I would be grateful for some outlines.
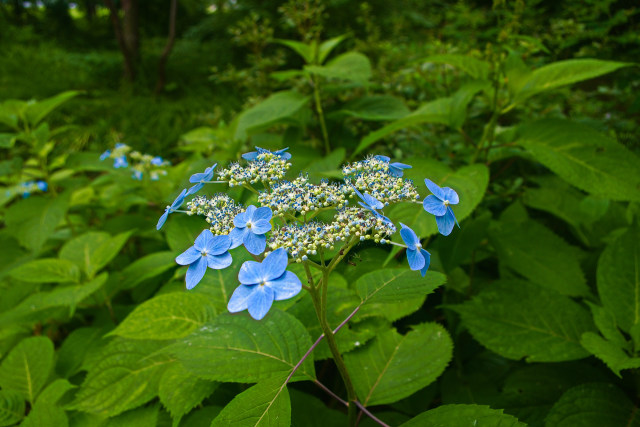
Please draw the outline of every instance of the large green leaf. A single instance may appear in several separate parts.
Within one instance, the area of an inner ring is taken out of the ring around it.
[[[124,232],[110,238],[106,241],[95,247],[91,254],[91,259],[87,269],[87,273],[89,277],[93,277],[97,272],[105,266],[118,254],[133,232],[129,231],[130,232]]]
[[[567,85],[594,78],[634,64],[593,59],[571,59],[557,62],[546,65],[535,70],[528,75],[521,84],[520,89],[516,92],[514,102],[520,102],[538,93],[555,89]]]
[[[409,270],[405,268],[400,268],[396,269],[385,269],[377,270],[364,274],[357,280],[355,285],[359,296],[366,302],[401,302],[408,299],[418,298],[423,297],[431,293],[438,287],[445,283],[446,278],[443,274],[429,271],[423,278],[418,272]]]
[[[97,247],[110,240],[110,236],[108,233],[100,231],[90,231],[69,240],[64,244],[59,253],[59,258],[71,261],[77,264],[85,273],[92,269],[92,261],[93,253]]]
[[[305,62],[305,63],[310,64],[314,62],[314,47],[312,44],[308,44],[294,40],[282,39],[273,39],[272,41],[283,45],[288,47],[297,53]]]
[[[640,358],[634,357],[630,357],[622,348],[599,335],[593,332],[587,332],[582,334],[581,341],[582,346],[592,354],[604,362],[616,375],[620,376],[620,371],[627,369],[635,369],[640,367]]]
[[[48,258],[44,258],[28,262],[17,267],[10,272],[10,276],[21,281],[36,283],[55,283],[78,282],[80,278],[80,272],[76,264],[70,261],[64,259]]]
[[[0,390],[0,426],[10,426],[14,425],[24,417],[26,407],[24,397],[19,393],[14,391],[2,389],[4,390]]]
[[[21,341],[8,355],[2,362],[0,366],[0,386],[4,390],[11,390],[19,393],[29,402],[34,403],[38,394],[47,381],[51,372],[54,361],[54,347],[52,342],[48,338],[40,336],[27,338]]]
[[[640,159],[622,145],[599,133],[589,126],[560,119],[544,119],[519,127],[516,143],[525,148],[534,158],[571,184],[591,194],[612,200],[631,201],[640,201]]]
[[[146,403],[157,395],[159,382],[163,371],[173,360],[157,352],[164,344],[137,340],[133,341],[116,338],[103,348],[92,365],[72,404],[67,408],[111,417]]]
[[[311,345],[311,338],[302,324],[292,316],[276,309],[272,309],[266,318],[260,321],[256,321],[245,314],[239,315],[220,314],[213,322],[206,324],[191,335],[171,346],[168,351],[174,354],[188,370],[200,377],[213,380],[232,382],[256,382],[291,370],[302,357]],[[310,356],[297,371],[296,377],[315,378],[313,361]]]
[[[119,285],[119,289],[130,289],[136,286],[146,280],[157,276],[172,268],[177,266],[175,261],[176,253],[169,251],[163,251],[150,254],[138,259],[134,261],[122,270],[122,281]],[[207,273],[212,274],[211,270]]]
[[[159,386],[159,399],[175,420],[180,418],[202,402],[206,398],[213,393],[218,384],[210,381],[199,379],[189,372],[180,364],[176,363],[171,365],[163,374]]]
[[[485,61],[467,55],[453,54],[442,54],[430,56],[422,60],[422,62],[429,63],[447,64],[459,69],[475,79],[487,79],[488,77],[490,65]]]
[[[325,65],[320,66],[316,65],[307,65],[303,68],[309,72],[328,78],[350,81],[360,83],[364,83],[370,79],[372,75],[371,65],[369,59],[363,54],[356,52],[348,52],[334,58]]]
[[[463,322],[475,339],[491,350],[507,358],[518,360],[524,358],[528,361],[553,362],[581,359],[589,355],[580,344],[581,334],[595,329],[590,313],[580,305],[563,295],[528,282],[512,280],[501,280],[493,283],[469,301],[461,305],[449,306],[460,314]]]
[[[68,419],[63,407],[57,403],[67,391],[71,390],[74,386],[65,379],[57,379],[46,388],[42,392],[37,401],[21,425],[24,427],[64,427],[68,425]]]
[[[636,427],[640,426],[640,418],[637,411],[638,407],[633,404],[623,392],[612,384],[600,383],[591,383],[574,387],[565,392],[550,411],[546,419],[545,427],[573,427],[577,426],[590,427],[617,426]]]
[[[343,41],[347,37],[346,35],[342,35],[330,39],[323,42],[319,45],[318,50],[318,63],[322,64],[333,49]]]
[[[289,427],[291,423],[291,405],[285,377],[279,376],[269,379],[263,380],[235,397],[220,413],[211,423],[212,427],[234,426],[243,427]]]
[[[188,335],[213,317],[214,313],[210,306],[209,299],[200,294],[181,292],[175,292],[157,296],[138,305],[110,334],[132,339],[168,340],[182,338]]]
[[[509,427],[526,427],[526,424],[519,422],[518,419],[510,415],[504,414],[502,410],[493,409],[488,406],[478,405],[470,405],[455,404],[451,405],[444,405],[434,409],[424,412],[405,423],[400,427]]]
[[[381,334],[365,346],[344,355],[345,362],[351,375],[359,400],[365,405],[373,405],[393,403],[410,395],[433,382],[445,369],[452,357],[453,345],[448,333],[441,325],[434,323],[426,323],[415,326],[404,336],[393,330]]]
[[[570,245],[543,225],[533,220],[522,222],[511,222],[505,221],[495,222],[490,229],[489,235],[492,244],[496,250],[500,261],[532,282],[544,287],[552,289],[564,295],[575,296],[586,296],[591,293],[581,268],[580,263],[581,251],[576,247]]]
[[[245,111],[239,116],[235,133],[235,139],[240,140],[244,140],[253,132],[264,129],[292,118],[296,113],[308,103],[310,97],[291,90],[278,92],[273,94],[260,103]]]
[[[49,114],[53,110],[68,100],[82,93],[78,91],[68,91],[40,101],[29,101],[25,110],[25,117],[31,126],[35,126]]]
[[[600,297],[605,309],[614,314],[616,321],[620,328],[627,332],[640,323],[640,232],[637,225],[629,229],[606,247],[599,259],[597,271],[597,286]]]

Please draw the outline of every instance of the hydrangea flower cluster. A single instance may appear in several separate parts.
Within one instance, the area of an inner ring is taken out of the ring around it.
[[[28,181],[21,183],[6,190],[6,197],[13,197],[19,194],[24,198],[29,197],[32,193],[39,192],[45,192],[48,190],[48,186],[47,182],[40,180],[35,181]]]
[[[142,180],[145,175],[148,175],[150,179],[154,181],[167,174],[166,167],[172,164],[161,157],[148,154],[143,154],[137,151],[133,151],[128,145],[118,142],[113,150],[107,150],[100,155],[100,160],[103,161],[109,158],[114,159],[113,168],[128,168],[131,164],[132,178],[138,180]]]
[[[217,172],[219,181],[212,181],[217,164],[191,176],[190,181],[194,186],[183,190],[173,203],[166,208],[158,223],[159,230],[171,213],[180,212],[204,217],[210,226],[201,233],[192,246],[175,259],[178,264],[187,265],[186,283],[189,290],[201,280],[208,268],[221,269],[233,264],[233,252],[242,245],[256,260],[243,263],[238,278],[240,283],[228,302],[228,310],[233,313],[246,310],[256,319],[262,319],[275,301],[292,298],[304,287],[298,277],[287,269],[288,263],[313,263],[318,268],[324,268],[325,257],[336,256],[335,250],[349,248],[361,241],[369,240],[397,245],[405,248],[410,269],[418,271],[424,276],[430,264],[430,255],[422,246],[416,233],[402,223],[400,233],[404,244],[390,240],[397,231],[396,225],[381,211],[390,204],[400,202],[421,203],[425,210],[433,214],[442,234],[449,234],[456,219],[450,206],[459,202],[454,190],[440,187],[427,179],[427,186],[433,194],[420,202],[417,189],[412,181],[403,177],[404,171],[412,166],[400,163],[391,163],[387,156],[375,156],[343,166],[344,182],[324,181],[314,185],[304,173],[291,181],[283,180],[290,165],[291,154],[284,149],[272,152],[256,146],[256,151],[244,154],[245,165],[234,163]],[[225,183],[230,187],[242,185],[257,194],[257,203],[245,206],[223,193],[206,196],[196,196],[187,203],[186,210],[179,210],[185,198],[198,192],[207,183]]]

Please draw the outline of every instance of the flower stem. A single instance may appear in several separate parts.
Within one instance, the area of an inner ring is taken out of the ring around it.
[[[318,78],[312,75],[311,79],[314,91],[314,95],[316,110],[319,120],[321,128],[325,150],[325,154],[328,155],[331,151],[330,147],[328,134],[323,111],[320,95]]]

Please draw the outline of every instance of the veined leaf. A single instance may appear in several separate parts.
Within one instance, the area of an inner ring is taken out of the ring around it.
[[[528,361],[555,362],[580,359],[589,355],[580,344],[580,338],[584,332],[595,330],[590,313],[581,306],[567,297],[529,282],[512,280],[496,281],[469,301],[462,304],[448,307],[460,313],[463,322],[475,339],[491,350],[507,358],[518,360],[524,358]]]
[[[467,427],[471,426],[486,427],[526,427],[526,424],[519,422],[517,418],[507,414],[504,414],[502,410],[493,409],[488,406],[480,405],[473,405],[454,404],[450,405],[443,405],[437,408],[424,412],[405,423],[400,427]]]
[[[583,347],[606,364],[619,378],[620,376],[620,371],[626,369],[634,369],[640,367],[640,358],[635,357],[631,357],[621,348],[615,344],[603,338],[599,335],[593,332],[585,332],[582,336],[580,341]]]
[[[68,260],[52,258],[34,260],[21,265],[11,271],[10,276],[16,279],[28,282],[37,283],[57,283],[78,282],[80,278],[80,272],[77,266]]]
[[[53,365],[54,360],[54,349],[53,344],[48,338],[40,336],[27,338],[23,340],[9,353],[0,366],[0,386],[4,390],[11,390],[19,393],[27,400],[33,404],[38,394],[47,381]]]
[[[20,393],[10,390],[4,390],[0,390],[0,426],[10,426],[14,425],[23,419],[26,407],[25,401],[23,397]]]
[[[327,57],[336,46],[340,44],[343,40],[347,38],[346,34],[329,39],[323,42],[319,45],[318,50],[318,63],[321,64],[324,62]]]
[[[210,306],[209,300],[205,296],[193,293],[175,292],[157,296],[138,305],[110,334],[132,339],[168,340],[182,338],[187,336],[213,317],[214,313]]]
[[[394,330],[381,334],[365,346],[344,355],[345,362],[351,374],[358,397],[364,406],[393,403],[410,395],[433,382],[445,369],[452,357],[453,345],[448,333],[441,325],[434,323],[424,323],[416,326],[403,337]]]
[[[291,315],[273,308],[263,320],[256,321],[245,314],[239,315],[220,315],[184,339],[168,348],[189,371],[202,378],[219,381],[232,382],[255,382],[290,371],[302,357],[311,345],[311,338],[302,324]],[[315,378],[313,361],[310,356],[298,370],[294,378]]]
[[[405,268],[399,268],[397,269],[387,269],[377,270],[362,275],[357,281],[355,285],[359,296],[366,302],[401,302],[408,299],[423,297],[431,293],[438,287],[445,283],[447,277],[440,273],[428,271],[424,278],[418,272],[409,270]]]
[[[608,199],[622,201],[640,201],[640,158],[620,144],[599,133],[589,126],[559,119],[543,119],[520,127],[518,131],[519,137],[515,142],[526,149],[533,157],[569,183],[589,193]]]
[[[118,254],[133,232],[129,230],[128,232],[124,232],[110,238],[106,241],[97,246],[91,254],[91,262],[87,271],[88,276],[92,277],[101,269],[105,266]]]
[[[349,81],[359,83],[365,83],[371,78],[372,74],[371,65],[369,59],[363,54],[356,52],[348,52],[338,56],[330,61],[325,65],[307,65],[303,68],[310,73],[319,75],[323,77]]]
[[[138,259],[134,261],[122,270],[122,281],[118,288],[123,289],[129,289],[133,288],[142,282],[146,280],[159,275],[177,265],[175,261],[176,254],[171,251],[164,251],[150,254]],[[208,271],[209,275],[213,271]]]
[[[160,400],[164,406],[169,411],[173,418],[178,420],[214,392],[219,384],[209,381],[200,379],[188,372],[181,364],[177,363],[171,365],[163,374],[159,386],[159,396]]]
[[[65,379],[58,379],[52,383],[43,391],[27,416],[21,425],[25,427],[63,427],[68,425],[68,418],[63,408],[57,403],[65,392],[75,387]]]
[[[220,413],[211,423],[211,427],[235,426],[242,427],[289,427],[291,423],[291,405],[285,377],[279,376],[269,379],[263,380],[235,397]]]

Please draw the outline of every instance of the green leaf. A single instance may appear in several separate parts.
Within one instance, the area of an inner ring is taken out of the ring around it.
[[[25,401],[22,395],[16,391],[4,390],[0,390],[0,426],[10,426],[14,425],[24,418],[26,406]]]
[[[543,119],[520,127],[518,131],[519,137],[515,142],[526,149],[533,157],[569,183],[591,194],[612,200],[627,201],[640,201],[640,160],[637,156],[622,145],[612,140],[586,125],[559,119]]]
[[[234,138],[238,140],[245,140],[249,135],[258,131],[263,130],[275,124],[283,122],[291,118],[308,103],[310,97],[291,90],[287,91],[276,92],[263,101],[240,114],[238,120]]]
[[[114,417],[107,420],[105,425],[100,427],[120,427],[124,426],[139,427],[166,425],[162,423],[159,423],[158,419],[160,406],[157,404],[131,410]],[[91,423],[85,423],[85,425],[91,425]]]
[[[194,244],[195,239],[204,229],[208,228],[207,224],[202,217],[185,215],[170,215],[168,220],[163,229],[165,229],[167,242],[170,248],[173,252],[177,252],[177,255],[183,252]]]
[[[106,331],[104,329],[95,327],[84,327],[75,329],[65,338],[57,353],[57,358],[56,371],[58,375],[65,378],[69,378],[80,371],[88,353],[99,348],[102,338]]]
[[[521,88],[516,92],[514,102],[520,102],[536,94],[558,88],[567,85],[594,78],[635,64],[591,59],[570,59],[549,64],[532,71],[521,84]]]
[[[632,327],[640,323],[640,232],[637,225],[630,228],[607,246],[600,257],[597,269],[597,288],[604,308],[615,316],[617,325],[625,332],[630,332]]]
[[[587,302],[591,309],[594,321],[600,332],[606,339],[622,349],[629,351],[632,349],[630,344],[620,331],[617,326],[614,314],[592,303]]]
[[[199,377],[212,380],[228,382],[255,382],[288,372],[296,365],[311,345],[311,338],[302,324],[292,316],[273,308],[263,320],[257,321],[245,314],[239,315],[221,315],[181,341],[169,347],[168,351],[174,354],[187,369]],[[315,378],[312,356],[308,357],[298,370],[294,378]]]
[[[50,314],[50,310],[55,309],[67,308],[72,315],[76,306],[86,298],[95,292],[103,286],[108,278],[106,271],[89,282],[84,284],[71,286],[59,286],[51,291],[40,292],[30,295],[13,308],[0,314],[0,325],[9,324],[15,322],[33,322],[47,319]]]
[[[130,289],[136,286],[146,280],[155,277],[178,265],[175,262],[176,253],[169,251],[163,251],[150,254],[136,260],[123,269],[121,273],[122,277],[122,281],[119,286],[120,289]],[[209,275],[213,271],[208,271]]]
[[[110,334],[132,339],[168,340],[182,338],[187,336],[214,316],[208,298],[200,294],[181,292],[174,292],[157,296],[138,305]]]
[[[640,426],[640,418],[637,414],[637,408],[620,389],[611,384],[599,383],[592,383],[577,386],[566,391],[550,411],[546,419],[546,427],[572,427],[577,426],[590,427],[617,426],[636,427]]]
[[[289,427],[291,423],[291,404],[286,382],[286,376],[279,376],[269,379],[263,380],[235,397],[220,413],[211,423],[211,427],[224,426],[253,427]]]
[[[53,366],[54,360],[54,347],[52,342],[48,338],[40,336],[27,338],[21,341],[8,355],[2,362],[0,366],[0,387],[5,390],[11,390],[19,393],[27,400],[33,404],[38,394],[47,381]]]
[[[564,181],[553,175],[536,179],[536,183],[539,184],[539,188],[527,188],[524,193],[522,199],[523,203],[532,208],[545,211],[561,219],[567,223],[575,227],[590,222],[592,218],[581,209],[581,203],[585,198],[584,194],[575,188],[570,186]]]
[[[76,264],[67,260],[52,258],[44,258],[31,261],[21,265],[14,269],[9,273],[11,277],[22,281],[34,283],[55,283],[78,282],[80,278],[80,272]]]
[[[181,364],[177,363],[172,365],[163,373],[159,386],[159,396],[160,400],[164,406],[169,412],[174,420],[178,420],[196,406],[200,404],[203,400],[212,394],[217,387],[217,384],[210,381],[200,379],[188,372]]]
[[[490,240],[497,252],[500,261],[532,282],[568,296],[586,296],[591,293],[580,265],[581,251],[576,247],[570,245],[543,225],[533,220],[522,222],[510,222],[502,221],[493,223],[489,232]]]
[[[307,65],[303,68],[309,72],[326,78],[344,80],[359,83],[365,83],[371,78],[372,74],[371,65],[369,59],[363,54],[356,52],[347,52],[333,59],[323,66],[313,65]]]
[[[57,402],[66,392],[74,387],[65,379],[58,379],[52,383],[42,392],[37,401],[21,425],[23,427],[63,427],[68,425],[68,419],[65,411]]]
[[[399,268],[395,269],[385,269],[377,270],[364,274],[356,281],[355,286],[359,295],[366,303],[373,302],[400,302],[410,299],[423,297],[431,293],[438,287],[445,283],[447,277],[440,273],[428,271],[424,278],[419,272],[409,270],[405,268]]]
[[[503,413],[503,410],[493,409],[488,406],[478,405],[471,405],[453,404],[451,405],[444,405],[434,409],[424,412],[405,423],[401,427],[491,427],[526,427],[526,424],[519,422],[517,418]]]
[[[507,358],[517,360],[524,358],[530,362],[554,362],[580,359],[589,356],[579,343],[582,333],[594,330],[592,319],[587,310],[567,297],[529,282],[512,280],[502,280],[493,283],[465,304],[448,307],[460,313],[463,322],[474,338],[487,348]]]
[[[20,130],[19,123],[19,119],[23,113],[27,105],[27,102],[19,100],[8,100],[0,103],[0,123],[4,124],[16,130]]]
[[[371,95],[357,98],[345,104],[338,112],[364,120],[378,121],[391,120],[397,120],[409,114],[410,112],[402,100],[396,97],[388,95]]]
[[[445,369],[452,357],[453,344],[445,328],[435,323],[426,323],[415,326],[404,337],[393,330],[381,334],[365,346],[344,355],[345,362],[349,370],[359,399],[366,406],[393,403],[412,394],[433,382]]]
[[[89,277],[93,277],[97,272],[105,266],[118,254],[133,232],[132,231],[128,231],[109,238],[108,240],[95,247],[91,254],[91,260],[88,266],[87,273]]]
[[[59,253],[59,258],[73,262],[81,268],[85,273],[92,269],[92,263],[93,253],[97,247],[110,240],[110,236],[108,233],[99,231],[91,231],[69,240],[64,244]]]
[[[35,126],[42,120],[52,111],[59,106],[70,99],[82,93],[78,91],[66,91],[52,97],[39,101],[29,101],[25,110],[25,117],[31,126]]]
[[[487,79],[488,77],[490,65],[486,61],[480,60],[470,56],[454,54],[442,54],[440,55],[434,55],[426,58],[421,62],[430,63],[447,64],[459,69],[475,79]]]
[[[322,42],[318,48],[318,63],[321,64],[324,62],[327,57],[336,46],[340,44],[343,40],[348,37],[345,35],[341,35]]]
[[[620,377],[620,371],[626,369],[634,369],[640,367],[640,358],[632,358],[627,355],[624,350],[615,344],[603,338],[598,334],[591,332],[582,333],[581,342],[582,346],[592,354],[605,363],[616,375]]]
[[[281,39],[273,39],[272,41],[288,47],[297,53],[305,62],[305,63],[310,64],[314,62],[314,55],[315,53],[312,45],[306,44],[305,43],[293,40]]]
[[[173,361],[157,352],[164,344],[136,340],[132,341],[116,338],[103,349],[88,373],[73,402],[67,409],[72,409],[111,417],[146,403],[157,395],[159,382],[163,371]]]

